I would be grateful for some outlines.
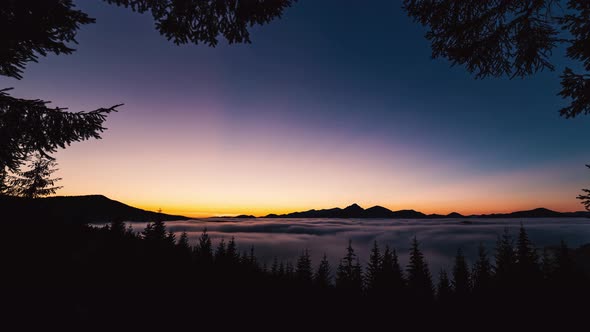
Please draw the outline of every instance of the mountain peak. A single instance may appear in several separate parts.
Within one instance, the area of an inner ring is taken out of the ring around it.
[[[354,203],[350,205],[343,210],[365,210],[357,204],[355,203]]]

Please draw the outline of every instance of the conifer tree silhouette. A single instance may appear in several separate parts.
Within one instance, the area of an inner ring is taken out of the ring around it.
[[[478,249],[478,257],[473,267],[472,278],[473,289],[473,293],[479,296],[484,296],[489,293],[492,285],[493,272],[493,268],[488,257],[487,251],[482,243],[480,243]]]
[[[406,283],[401,266],[400,266],[396,250],[390,250],[389,246],[386,245],[382,260],[382,272],[383,286],[385,293],[391,296],[402,296],[405,289]]]
[[[450,299],[452,294],[452,290],[450,282],[448,276],[447,272],[443,269],[441,269],[439,275],[439,281],[437,287],[437,298],[439,302],[444,303],[448,302]]]
[[[332,272],[330,264],[325,253],[322,258],[314,275],[314,282],[315,286],[321,289],[329,289],[332,285]]]
[[[513,283],[516,260],[516,256],[514,251],[512,239],[507,228],[505,228],[503,234],[499,236],[496,244],[495,263],[495,279],[499,287],[505,288]]]
[[[308,250],[306,248],[299,257],[296,264],[295,275],[296,279],[301,286],[310,287],[312,282],[313,276],[312,264],[310,255]]]
[[[370,293],[375,293],[379,291],[383,288],[383,258],[380,251],[377,241],[375,240],[372,248],[367,266],[366,273],[367,291]]]
[[[455,298],[459,301],[465,301],[469,295],[471,290],[471,285],[469,269],[467,263],[463,254],[462,249],[459,248],[456,255],[453,270],[453,278],[452,285]]]
[[[352,246],[352,242],[350,239],[346,250],[346,254],[344,258],[342,258],[338,266],[336,276],[336,287],[344,291],[359,294],[362,290],[362,272],[356,255]]]
[[[434,289],[431,275],[423,254],[420,250],[418,241],[415,236],[412,241],[410,252],[409,262],[406,269],[407,273],[407,278],[408,290],[413,299],[411,300],[423,303],[429,303],[433,298]]]

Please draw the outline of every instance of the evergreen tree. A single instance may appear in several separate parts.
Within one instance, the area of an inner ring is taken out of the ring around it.
[[[399,263],[397,254],[395,250],[390,250],[389,246],[386,245],[382,260],[382,271],[381,271],[383,282],[383,287],[387,294],[391,295],[397,293],[398,296],[403,292],[406,282],[404,278],[402,269]]]
[[[357,259],[350,239],[347,249],[346,247],[347,252],[344,258],[340,262],[337,270],[336,277],[336,287],[343,290],[358,293],[362,292],[362,273],[360,269],[360,265]]]
[[[296,267],[295,274],[297,280],[301,285],[305,285],[310,286],[313,278],[312,262],[308,251],[307,249],[302,252],[297,261]]]
[[[466,299],[470,292],[471,287],[470,284],[470,276],[469,269],[462,251],[461,249],[458,249],[455,259],[455,263],[453,269],[453,279],[452,284],[454,293],[457,299],[461,301]]]
[[[235,240],[235,239],[232,235],[232,237],[228,243],[226,251],[227,260],[235,264],[239,261],[239,256],[237,246]]]
[[[382,280],[383,270],[383,266],[382,262],[383,258],[380,251],[377,241],[375,240],[372,248],[367,266],[366,278],[367,284],[367,292],[372,293],[378,291],[382,288],[383,284]]]
[[[451,286],[447,273],[444,269],[441,269],[440,273],[439,274],[439,281],[437,287],[437,299],[441,302],[446,302],[450,299],[452,292]]]
[[[181,234],[177,243],[177,247],[182,250],[180,251],[186,252],[190,252],[191,249],[189,243],[188,234],[184,230]]]
[[[431,301],[433,297],[434,289],[430,272],[427,264],[422,253],[419,248],[419,244],[416,238],[414,236],[410,252],[409,263],[406,269],[407,273],[408,290],[413,297],[415,301]]]
[[[516,256],[514,252],[512,240],[507,228],[505,228],[503,234],[498,238],[496,246],[495,263],[495,274],[496,280],[501,287],[509,285],[513,280],[516,260]]]
[[[490,289],[492,282],[492,267],[488,257],[487,252],[485,248],[481,242],[478,248],[478,257],[474,265],[472,274],[473,292],[479,295],[488,293]]]
[[[225,262],[226,258],[227,251],[225,241],[222,237],[216,249],[215,254],[215,262],[223,264]]]
[[[145,240],[151,242],[164,243],[167,237],[167,233],[165,224],[161,216],[161,208],[158,212],[158,216],[155,222],[149,223],[148,224],[142,234]]]
[[[516,265],[515,265],[521,285],[530,285],[533,283],[537,282],[540,276],[540,272],[538,264],[538,257],[535,248],[529,239],[525,229],[521,222],[516,249]]]
[[[55,186],[55,182],[61,180],[61,178],[51,178],[52,174],[58,170],[54,167],[58,164],[53,160],[40,154],[36,154],[27,171],[22,171],[18,170],[12,175],[8,176],[8,188],[7,192],[12,195],[33,199],[53,194],[62,187],[58,186]]]
[[[332,287],[332,273],[330,264],[325,253],[322,258],[314,276],[314,283],[318,288],[322,289],[326,289]]]
[[[295,279],[294,270],[293,264],[291,262],[287,262],[286,264],[285,271],[285,276],[287,280],[291,281]]]
[[[211,264],[213,260],[213,256],[212,243],[206,228],[205,227],[199,239],[197,247],[196,246],[197,260],[202,264]]]
[[[173,247],[176,243],[176,237],[174,233],[170,231],[168,231],[166,237],[166,241],[169,246]]]

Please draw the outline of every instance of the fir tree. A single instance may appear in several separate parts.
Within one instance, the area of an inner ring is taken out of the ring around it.
[[[397,254],[395,250],[390,250],[389,246],[386,245],[382,260],[382,269],[383,287],[387,292],[389,294],[396,293],[400,295],[404,289],[406,282],[404,278],[402,269],[399,263]]]
[[[514,276],[514,272],[516,260],[516,256],[514,252],[512,240],[507,228],[505,228],[503,234],[498,238],[496,246],[495,263],[495,277],[500,286],[506,286],[511,283]]]
[[[223,264],[224,263],[226,259],[227,251],[225,241],[222,237],[215,251],[215,262]]]
[[[350,240],[347,249],[346,247],[347,252],[344,258],[340,262],[337,270],[336,279],[336,287],[343,290],[348,291],[360,293],[362,289],[362,273],[360,269],[360,265],[358,261]]]
[[[455,295],[458,300],[465,300],[468,295],[469,295],[471,287],[470,286],[470,276],[469,269],[462,251],[461,249],[458,249],[455,259],[455,263],[453,269],[453,279],[452,283],[453,289]]]
[[[40,154],[36,154],[27,171],[23,171],[17,170],[13,175],[8,175],[8,186],[7,193],[13,195],[32,199],[46,196],[54,194],[62,186],[55,186],[56,182],[61,180],[61,178],[51,178],[52,174],[58,170],[54,167],[58,164],[53,160]]]
[[[529,238],[523,225],[521,222],[516,249],[516,265],[515,265],[521,284],[526,285],[530,285],[538,280],[540,276],[540,272],[538,264],[538,257],[535,249]]]
[[[371,293],[375,292],[382,288],[383,260],[377,241],[375,240],[372,248],[367,266],[366,278],[367,284],[367,291]]]
[[[177,246],[181,251],[186,252],[190,252],[191,249],[189,243],[188,234],[184,230],[181,234],[177,243]]]
[[[322,258],[314,276],[314,283],[318,288],[322,289],[326,289],[332,287],[332,273],[330,264],[325,253]]]
[[[452,292],[451,286],[447,273],[444,269],[441,269],[440,273],[439,274],[439,281],[437,287],[437,299],[441,302],[446,302],[450,299]]]
[[[149,223],[148,224],[142,234],[145,240],[147,241],[160,243],[164,243],[167,237],[167,233],[165,224],[161,216],[161,208],[158,212],[158,216],[155,222]]]
[[[239,256],[237,246],[235,240],[235,239],[232,235],[232,237],[228,243],[226,251],[226,255],[228,260],[234,264],[238,262],[239,260]]]
[[[415,301],[431,301],[433,297],[434,287],[433,288],[432,278],[427,264],[422,253],[419,248],[419,244],[416,238],[414,236],[410,252],[409,263],[406,269],[407,273],[408,290],[413,297]]]
[[[310,256],[307,249],[302,252],[297,261],[295,273],[296,278],[299,283],[303,285],[311,285],[312,279],[313,277],[312,264]]]
[[[478,248],[478,257],[474,265],[473,269],[472,278],[472,282],[473,292],[479,295],[489,292],[491,286],[492,280],[492,267],[485,248],[481,242]]]
[[[197,258],[200,263],[205,264],[211,264],[213,259],[212,243],[206,228],[205,227],[199,239],[198,244],[196,248]]]

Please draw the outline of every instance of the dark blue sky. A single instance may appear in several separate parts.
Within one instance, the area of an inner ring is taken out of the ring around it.
[[[150,17],[96,1],[77,1],[78,6],[98,20],[96,24],[83,27],[79,34],[78,52],[70,56],[51,56],[29,66],[22,81],[2,79],[3,86],[15,86],[17,96],[46,98],[75,109],[88,109],[123,102],[127,105],[108,121],[109,130],[102,145],[95,143],[63,152],[62,171],[75,178],[77,161],[89,158],[85,153],[100,158],[124,158],[124,148],[160,150],[172,145],[168,158],[186,158],[186,154],[211,146],[224,151],[229,160],[244,159],[245,151],[257,156],[244,162],[260,163],[279,152],[282,161],[302,160],[321,163],[317,158],[332,154],[328,170],[349,160],[367,160],[367,172],[387,177],[388,172],[395,173],[384,188],[374,188],[374,192],[399,191],[398,195],[368,195],[369,188],[353,187],[359,196],[371,196],[365,202],[392,206],[403,205],[403,198],[412,177],[417,178],[414,196],[425,198],[424,209],[461,209],[463,204],[477,204],[467,200],[447,201],[428,196],[429,182],[451,196],[462,190],[452,185],[478,186],[495,182],[523,187],[490,190],[494,200],[505,194],[515,200],[551,205],[549,193],[555,189],[555,208],[570,209],[578,206],[575,197],[587,178],[584,163],[590,162],[587,149],[589,116],[567,120],[558,116],[558,109],[566,104],[556,95],[560,88],[559,74],[565,64],[561,51],[555,53],[556,72],[544,72],[525,79],[496,79],[476,80],[460,66],[451,68],[445,59],[431,60],[429,42],[423,36],[424,30],[404,15],[398,1],[373,1],[362,5],[359,1],[302,0],[286,12],[283,18],[253,30],[251,45],[227,45],[223,42],[216,48],[190,45],[176,46],[157,33]],[[331,193],[343,191],[336,177],[314,202],[328,202]],[[73,193],[97,190],[108,191],[107,187],[81,186],[73,181],[68,185]],[[334,170],[344,183],[351,180],[358,168]],[[227,184],[241,205],[261,203],[241,198],[241,192]],[[160,198],[148,196],[136,199],[141,204],[155,204]],[[116,189],[110,194],[128,199],[134,195]],[[268,203],[268,210],[287,208],[292,205]],[[271,174],[278,176],[279,163],[268,166]],[[345,203],[347,196],[334,199],[334,204]],[[283,192],[297,202],[298,193]],[[212,169],[205,167],[197,171],[211,175]],[[520,175],[524,179],[520,185],[511,180]],[[305,199],[293,206],[311,204]],[[187,185],[185,194],[197,189]],[[416,199],[410,199],[407,204],[419,204]],[[116,157],[111,156],[112,150],[120,150]],[[182,136],[179,132],[200,133]],[[415,167],[419,173],[407,175]],[[163,172],[163,165],[153,171]],[[206,161],[213,164],[220,158]]]

